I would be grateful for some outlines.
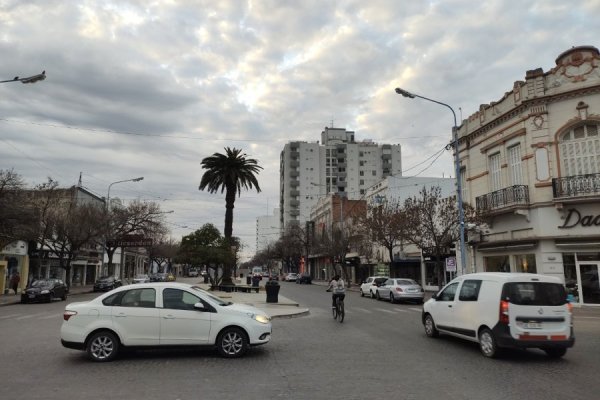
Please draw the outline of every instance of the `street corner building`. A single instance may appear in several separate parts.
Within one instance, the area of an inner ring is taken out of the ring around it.
[[[479,110],[461,122],[458,133],[458,142],[463,199],[476,208],[486,222],[469,228],[467,233],[469,272],[492,271],[541,273],[560,277],[564,280],[573,302],[588,305],[600,305],[600,286],[598,278],[600,266],[600,52],[595,46],[578,46],[565,51],[556,58],[556,66],[546,72],[539,68],[526,71],[524,81],[518,81],[498,100],[480,106]]]

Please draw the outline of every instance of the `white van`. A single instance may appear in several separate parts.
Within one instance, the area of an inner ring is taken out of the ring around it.
[[[556,277],[535,274],[519,273],[494,273],[490,272],[462,275],[453,280],[423,305],[422,320],[428,337],[436,337],[442,333],[477,342],[484,356],[492,358],[497,356],[502,348],[541,348],[551,357],[559,358],[565,354],[568,348],[573,346],[575,341],[572,324],[572,306],[567,300],[566,290],[561,280]]]

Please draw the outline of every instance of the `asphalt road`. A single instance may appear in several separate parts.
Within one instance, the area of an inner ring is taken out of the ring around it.
[[[577,343],[562,360],[550,360],[542,351],[512,351],[500,360],[489,360],[480,355],[477,345],[446,337],[431,340],[424,335],[420,319],[420,306],[408,304],[392,304],[361,297],[354,291],[346,296],[347,318],[342,325],[331,318],[330,295],[319,285],[300,285],[282,282],[280,294],[310,308],[309,316],[275,320],[272,343],[255,349],[242,359],[221,359],[214,350],[162,350],[130,352],[111,363],[101,364],[89,362],[83,352],[65,349],[59,343],[59,332],[65,302],[56,301],[51,304],[19,304],[0,307],[0,374],[3,378],[2,398],[13,399],[276,399],[366,399],[380,398],[399,399],[545,399],[595,399],[600,397],[600,384],[597,378],[600,367],[600,320],[598,313],[584,314],[575,320]],[[92,294],[72,296],[67,302],[93,298]]]

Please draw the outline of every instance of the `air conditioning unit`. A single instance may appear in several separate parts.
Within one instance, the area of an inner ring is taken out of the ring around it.
[[[481,242],[482,238],[481,236],[481,232],[473,231],[469,231],[467,235],[467,242],[470,244],[478,243]]]

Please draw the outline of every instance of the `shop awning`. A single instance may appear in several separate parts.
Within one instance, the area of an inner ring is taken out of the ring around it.
[[[538,243],[537,241],[524,241],[520,242],[512,241],[501,241],[491,243],[481,244],[477,246],[477,251],[485,252],[500,251],[525,250],[532,249],[536,247]]]

